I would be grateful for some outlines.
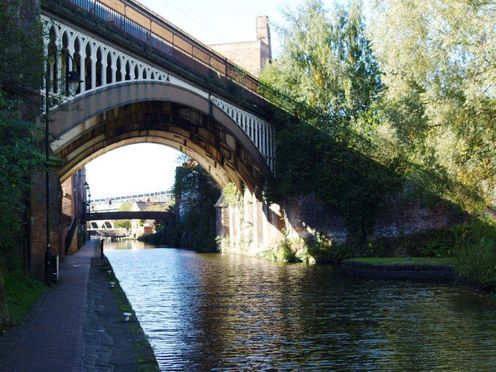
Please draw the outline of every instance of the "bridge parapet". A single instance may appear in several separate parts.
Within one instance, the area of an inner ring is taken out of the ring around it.
[[[260,84],[256,78],[233,63],[226,58],[168,21],[143,5],[131,0],[66,0],[61,2],[81,8],[95,15],[106,22],[113,24],[132,36],[150,44],[155,48],[169,52],[171,46],[180,49],[183,53],[209,67],[217,72],[231,79],[254,93],[258,93]]]

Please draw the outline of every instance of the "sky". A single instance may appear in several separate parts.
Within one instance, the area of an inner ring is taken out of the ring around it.
[[[95,159],[86,165],[87,181],[90,187],[92,199],[128,195],[139,193],[163,191],[168,191],[173,183],[177,157],[180,153],[173,149],[163,145],[144,143],[120,147]]]
[[[180,0],[141,0],[142,4],[165,18],[200,41],[209,44],[255,40],[256,36],[255,21],[258,15],[269,15],[272,31],[273,51],[276,58],[280,51],[280,40],[276,31],[276,26],[283,24],[282,9],[287,8],[293,9],[304,2],[301,0]],[[90,185],[92,198],[117,196],[148,192],[163,191],[168,191],[173,183],[178,152],[163,145],[141,144],[123,147],[105,154],[87,164],[87,181]]]
[[[286,7],[292,8],[304,2],[301,0],[185,0],[140,0],[142,4],[161,15],[174,24],[199,40],[207,44],[228,43],[226,42],[256,40],[255,20],[257,16],[264,15],[268,16],[272,26],[284,23],[281,10]],[[275,56],[280,49],[278,35],[272,30],[273,43],[275,48]]]

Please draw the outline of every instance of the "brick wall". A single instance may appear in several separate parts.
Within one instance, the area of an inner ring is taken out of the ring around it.
[[[51,254],[63,257],[65,254],[65,238],[71,222],[75,215],[81,211],[85,197],[85,191],[84,187],[85,177],[84,169],[75,173],[74,175],[61,185],[56,169],[52,169],[49,176],[50,184],[49,214],[51,231],[50,236]],[[34,175],[32,179],[31,202],[31,213],[30,217],[31,227],[30,266],[31,273],[36,277],[42,280],[44,276],[45,254],[47,248],[46,235],[46,212],[45,173],[41,172]],[[81,230],[81,226],[78,226],[71,243],[70,252],[76,252],[79,248],[79,241],[78,236]]]
[[[267,55],[267,53],[262,53],[262,42],[258,40],[257,41],[243,42],[212,45],[211,46],[214,50],[223,55],[231,61],[238,65],[252,74],[258,76],[262,68],[266,64],[262,57]]]
[[[45,175],[43,171],[34,175],[32,180],[31,203],[31,244],[30,251],[31,255],[30,268],[31,273],[36,277],[40,279],[44,278],[45,253],[47,248],[46,231],[46,210]],[[50,195],[49,206],[49,214],[51,231],[50,236],[51,254],[56,255],[61,253],[60,234],[59,235],[60,221],[61,189],[58,176],[55,170],[51,170],[49,176]]]
[[[270,30],[268,17],[264,16],[259,16],[256,21],[256,30],[257,40],[253,41],[227,43],[210,45],[210,47],[253,75],[258,76],[267,63],[268,63],[272,60],[271,43]]]
[[[465,216],[459,213],[456,209],[441,201],[432,205],[427,206],[418,200],[407,200],[397,196],[391,196],[383,208],[378,212],[370,238],[389,237],[396,237],[414,234],[431,229],[441,229],[464,221]],[[339,241],[347,239],[347,233],[344,218],[334,209],[321,203],[314,195],[307,195],[287,200],[284,204],[284,208],[291,230],[298,236],[304,238],[315,231],[322,233]]]
[[[67,223],[68,218],[70,223],[70,218],[73,214],[73,181],[72,177],[63,182],[61,186],[62,190],[62,204],[61,209],[63,217],[63,223]]]

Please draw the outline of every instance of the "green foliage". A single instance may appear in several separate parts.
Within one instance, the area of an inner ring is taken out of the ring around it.
[[[170,225],[174,222],[170,221],[166,225],[156,220],[156,233],[152,234],[146,234],[139,237],[138,240],[147,243],[155,245],[160,245],[171,246],[173,243],[174,226]],[[174,215],[176,210],[174,202],[168,206],[167,211],[168,212]]]
[[[372,257],[404,256],[421,257],[452,257],[454,253],[457,236],[451,229],[429,229],[417,233],[399,237],[384,237],[375,239],[367,243],[366,249],[363,252],[364,255]]]
[[[379,0],[366,30],[359,1],[350,1],[346,8],[335,2],[333,11],[327,12],[321,0],[307,0],[298,10],[286,14],[287,23],[282,30],[284,45],[283,55],[262,73],[264,84],[293,98],[298,104],[289,104],[268,90],[265,95],[294,115],[295,119],[280,118],[277,147],[276,176],[268,197],[276,202],[292,196],[312,194],[332,206],[345,218],[349,236],[348,244],[358,255],[370,235],[378,212],[390,196],[421,200],[427,205],[438,203],[442,200],[450,202],[454,211],[460,208],[469,212],[480,212],[494,199],[496,182],[495,99],[495,46],[494,19],[496,8],[486,2],[446,1],[420,2],[412,0]],[[429,255],[445,255],[449,249],[431,241],[432,246],[424,248]]]
[[[168,211],[176,214],[176,222],[174,226],[161,225],[157,229],[157,233],[143,236],[138,240],[157,245],[170,245],[184,248],[188,248],[203,252],[215,251],[217,247],[216,238],[216,214],[214,206],[220,195],[220,190],[211,177],[194,161],[182,154],[177,160],[181,165],[176,167],[175,180],[171,192],[175,199],[175,204],[170,207]]]
[[[17,324],[23,320],[34,304],[38,301],[42,294],[46,292],[47,288],[44,284],[30,277],[26,278],[22,272],[16,270],[10,272],[5,275],[5,293],[7,300],[7,312],[8,316],[5,317],[3,322],[0,322],[0,328]]]
[[[307,251],[308,254],[314,259],[315,263],[339,263],[345,259],[351,257],[351,253],[349,249],[345,244],[334,242],[325,236],[318,234],[312,235],[305,239]]]
[[[15,0],[0,3],[0,51],[0,90],[16,96],[37,95],[37,91],[41,85],[43,73],[43,46],[42,37],[43,33],[41,23],[37,13],[37,10],[32,1]]]
[[[131,221],[129,220],[118,220],[120,221],[115,221],[114,225],[118,228],[131,229]],[[131,211],[133,204],[132,202],[127,202],[121,204],[118,209],[120,211]]]
[[[229,182],[224,188],[223,190],[224,202],[225,203],[230,206],[236,208],[238,208],[242,206],[242,196],[237,187],[233,182]]]
[[[173,192],[176,198],[177,215],[179,220],[174,228],[173,238],[173,242],[175,246],[190,248],[200,251],[214,251],[216,248],[216,214],[214,206],[220,195],[220,190],[208,173],[204,170],[195,162],[188,159],[180,166],[176,168],[175,182],[173,188]]]
[[[0,211],[0,237],[0,265],[5,265],[13,259],[12,253],[22,244],[19,240],[26,220],[26,200],[29,190],[32,173],[41,165],[42,157],[37,147],[36,128],[34,123],[26,119],[31,113],[31,106],[37,103],[31,101],[41,82],[43,60],[42,49],[42,32],[40,22],[33,13],[34,9],[31,3],[20,1],[14,1],[3,5],[0,14],[0,47],[2,51],[0,55],[0,191]]]
[[[287,23],[282,29],[284,48],[281,58],[263,71],[262,80],[273,90],[267,89],[265,95],[294,116],[291,121],[281,115],[279,123],[276,178],[270,189],[269,198],[277,202],[292,196],[313,194],[336,209],[345,219],[349,237],[342,249],[368,255],[414,255],[432,257],[455,257],[458,272],[488,286],[495,286],[495,230],[493,225],[480,220],[443,230],[426,231],[406,237],[377,239],[367,244],[378,211],[390,196],[420,200],[429,206],[446,200],[454,212],[481,213],[494,202],[496,183],[496,143],[494,135],[496,128],[496,36],[495,30],[496,8],[492,1],[438,0],[430,1],[402,0],[377,0],[366,30],[359,2],[351,1],[348,7],[340,7],[335,1],[332,13],[327,13],[321,0],[307,0],[295,13],[286,13]],[[317,260],[325,260],[334,245],[318,236],[307,242],[307,252]],[[293,102],[283,99],[272,91],[277,90],[292,98]]]
[[[458,251],[455,257],[455,268],[459,274],[472,280],[477,282],[490,289],[496,289],[496,240],[491,240],[484,237],[481,237],[478,241],[470,245],[465,246]]]
[[[421,257],[435,257],[439,258],[454,257],[459,252],[466,248],[477,244],[481,238],[492,240],[496,240],[496,228],[492,222],[476,218],[468,222],[461,224],[454,225],[444,229],[434,229],[426,230],[413,234],[397,237],[382,237],[369,241],[363,255],[373,257],[404,256]]]
[[[41,167],[43,157],[38,149],[36,136],[36,128],[34,123],[24,120],[21,116],[21,105],[19,101],[6,100],[0,91],[0,187],[1,191],[0,196],[0,237],[0,265],[8,267],[15,263],[16,254],[22,243],[20,239],[24,231],[24,224],[27,219],[27,211],[26,200],[29,194],[32,173]]]
[[[456,236],[454,248],[455,268],[459,274],[483,285],[491,289],[496,289],[496,223],[492,220],[477,219],[468,224],[452,227],[451,230]]]
[[[18,0],[3,2],[0,7],[0,78],[0,228],[0,319],[7,318],[3,274],[16,268],[22,251],[24,226],[28,223],[27,208],[31,177],[41,164],[41,156],[36,145],[36,127],[33,122],[39,106],[37,98],[42,76],[43,57],[42,28],[33,2]]]
[[[329,135],[325,130],[320,130],[314,127],[300,123],[280,132],[278,138],[278,149],[277,176],[267,196],[274,201],[283,200],[288,197],[315,193],[317,197],[332,206],[344,216],[350,235],[358,247],[365,241],[373,226],[377,212],[383,203],[384,197],[401,191],[401,183],[395,172],[398,168],[394,163],[387,167],[353,149],[353,142],[355,138],[351,136],[347,139]]]
[[[496,183],[496,143],[494,139],[496,110],[496,36],[495,29],[496,9],[493,1],[438,0],[428,1],[401,0],[377,0],[369,34],[371,38],[383,72],[383,80],[389,88],[385,91],[383,107],[385,114],[384,123],[390,128],[392,140],[407,151],[409,161],[443,176],[449,182],[461,186],[454,189],[439,190],[440,194],[470,210],[482,210],[493,200]],[[479,198],[472,198],[474,191]],[[463,189],[472,190],[464,194]]]
[[[286,12],[287,25],[282,28],[283,44],[283,55],[262,73],[261,80],[310,108],[308,119],[315,120],[315,113],[318,112],[322,123],[328,126],[357,115],[368,108],[374,97],[381,89],[379,70],[368,41],[364,34],[364,25],[361,7],[356,2],[348,9],[336,6],[336,10],[330,17],[321,0],[308,0],[295,12]],[[293,114],[307,116],[305,112],[300,112],[301,105],[290,109]],[[286,102],[280,102],[284,107]]]
[[[118,220],[120,221],[115,221],[114,226],[117,228],[131,229],[131,221],[129,220]]]
[[[362,254],[380,261],[384,259],[398,260],[398,256],[411,256],[414,261],[418,258],[449,259],[458,273],[463,277],[489,288],[496,288],[496,226],[494,221],[476,218],[466,223],[452,226],[446,229],[424,231],[419,233],[401,237],[391,238],[379,238],[369,242]]]
[[[374,104],[382,88],[379,68],[364,32],[364,24],[360,6],[354,3],[350,8],[339,8],[330,16],[325,10],[322,2],[318,0],[308,0],[295,14],[287,13],[288,25],[283,29],[284,49],[282,57],[263,73],[262,80],[296,99],[311,110],[292,110],[303,120],[284,125],[278,134],[276,170],[277,177],[269,193],[269,198],[276,202],[291,196],[314,193],[321,200],[333,206],[345,217],[350,235],[357,248],[364,242],[373,225],[376,213],[385,195],[399,190],[400,183],[396,174],[400,163],[396,154],[382,163],[372,156],[381,154],[381,148],[363,134],[369,133],[378,120]],[[362,133],[354,128],[362,128]]]
[[[289,240],[285,239],[280,242],[280,243],[277,248],[277,260],[280,261],[287,263],[294,263],[301,262],[301,258],[300,260],[297,255],[297,250],[293,247],[293,243]]]

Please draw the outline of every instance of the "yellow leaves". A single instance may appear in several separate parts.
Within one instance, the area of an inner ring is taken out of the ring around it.
[[[313,72],[313,79],[315,83],[320,89],[324,88],[324,83],[325,85],[324,79],[321,72],[317,70]]]

